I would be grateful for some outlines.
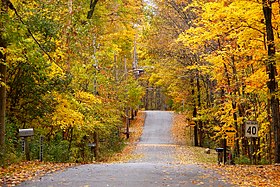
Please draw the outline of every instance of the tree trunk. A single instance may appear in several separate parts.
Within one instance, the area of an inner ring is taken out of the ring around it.
[[[197,116],[197,110],[196,103],[194,95],[195,95],[194,80],[192,79],[191,78],[190,82],[192,89],[191,94],[192,92],[193,100],[193,118],[196,118]],[[194,145],[197,146],[198,146],[198,126],[197,122],[195,122],[194,131]]]
[[[199,142],[199,146],[202,147],[203,145],[203,125],[201,120],[198,120],[197,122],[198,128]],[[199,74],[197,71],[197,80],[196,84],[197,88],[197,98],[198,106],[197,110],[200,110],[201,108],[201,95],[199,78]]]
[[[95,162],[96,161],[100,160],[99,159],[99,137],[97,129],[95,129],[94,134],[93,138],[94,136],[94,141],[96,145],[94,149]]]
[[[5,121],[6,103],[6,76],[7,72],[6,61],[5,49],[7,48],[7,43],[3,37],[3,34],[1,30],[0,35],[0,82],[0,164],[2,160],[3,162],[2,156],[4,155],[5,151]],[[6,14],[8,9],[6,0],[2,0],[0,6],[1,4],[0,15]],[[0,20],[0,27],[3,28],[4,26],[3,20]]]
[[[273,30],[272,23],[272,5],[271,1],[262,0],[263,6],[263,11],[265,20],[267,39],[267,43],[268,59],[266,64],[267,72],[269,76],[268,86],[270,93],[271,115],[272,113],[272,123],[274,134],[275,147],[274,158],[275,163],[280,163],[280,125],[279,116],[279,99],[276,97],[278,89],[278,84],[275,77],[276,77],[277,73],[275,59],[275,47]]]
[[[6,65],[2,63],[3,62],[5,62],[5,55],[0,52],[0,59],[2,62],[0,64],[0,152],[1,150],[0,156],[4,154],[5,146],[5,120],[6,102]],[[0,43],[0,47],[3,47],[2,43]]]
[[[234,129],[235,127],[237,134],[236,132],[235,147],[234,151],[236,156],[238,156],[240,155],[239,138],[239,131],[237,119],[238,118],[237,109],[237,103],[234,98],[232,101],[233,116],[234,122]],[[232,94],[237,95],[237,93],[240,97],[241,96],[239,91],[239,85],[238,81],[237,72],[235,64],[235,59],[233,55],[231,58],[232,62],[232,66],[233,76],[235,83],[233,86],[234,86],[234,93]]]
[[[90,5],[90,10],[88,12],[87,19],[91,19],[92,16],[95,8],[98,1],[99,0],[93,0],[95,1],[91,0]]]

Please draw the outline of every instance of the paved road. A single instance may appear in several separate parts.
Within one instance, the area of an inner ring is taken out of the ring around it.
[[[43,178],[21,184],[22,187],[30,187],[34,186],[47,187],[68,186],[79,187],[149,187],[164,187],[168,186],[172,187],[209,186],[231,186],[218,179],[218,175],[211,171],[194,164],[184,165],[180,165],[175,159],[175,145],[172,140],[170,130],[172,122],[172,118],[173,114],[171,112],[151,111],[147,111],[147,113],[143,134],[134,153],[142,156],[139,159],[133,160],[127,163],[101,164],[91,164],[67,169],[67,170],[47,175]]]

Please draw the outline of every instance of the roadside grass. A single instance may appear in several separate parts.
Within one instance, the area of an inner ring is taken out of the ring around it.
[[[179,146],[176,147],[176,159],[182,164],[191,164],[189,163],[195,164],[193,163],[200,164],[213,164],[217,163],[217,154],[215,150],[210,150],[210,154],[206,154],[205,152],[205,148],[192,146],[193,144],[193,129],[187,123],[184,115],[174,113],[174,116],[172,130],[173,139]]]
[[[216,171],[221,177],[221,179],[236,186],[241,186],[248,187],[246,186],[267,187],[280,187],[280,166],[276,165],[217,165],[217,154],[215,150],[210,150],[210,154],[205,154],[205,148],[197,147],[192,146],[193,144],[191,135],[190,130],[194,130],[188,126],[184,115],[178,114],[174,114],[174,118],[173,122],[172,133],[175,141],[178,145],[176,151],[176,157],[180,164],[198,164],[208,169]]]
[[[215,150],[210,150],[210,154],[206,154],[205,152],[205,148],[188,146],[179,146],[177,147],[176,148],[176,159],[182,164],[213,164],[217,163],[217,156],[216,152],[213,151]]]

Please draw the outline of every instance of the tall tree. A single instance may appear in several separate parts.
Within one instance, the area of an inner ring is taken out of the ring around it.
[[[275,49],[275,45],[272,22],[272,1],[262,0],[263,6],[263,12],[265,20],[266,29],[267,47],[268,58],[266,62],[266,67],[268,75],[269,75],[268,86],[270,94],[270,104],[272,116],[272,123],[274,131],[275,147],[275,159],[274,157],[275,163],[280,163],[280,123],[279,102],[279,98],[277,98],[278,86],[278,84],[276,80],[277,73],[275,57],[276,50]]]
[[[0,160],[2,160],[1,156],[2,157],[5,151],[5,119],[6,99],[6,75],[7,71],[6,62],[5,51],[7,47],[7,43],[4,37],[4,34],[2,29],[4,28],[4,19],[3,21],[2,16],[4,17],[7,12],[8,8],[8,2],[10,2],[6,0],[2,0],[0,5],[0,13],[1,17],[0,24],[1,29],[0,32]]]

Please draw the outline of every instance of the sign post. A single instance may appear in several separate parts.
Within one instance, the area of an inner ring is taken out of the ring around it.
[[[196,125],[194,121],[192,120],[189,125],[190,129],[190,144],[193,145],[194,145],[194,138],[193,140],[194,136],[194,133],[192,133],[193,130],[191,129],[194,129],[195,125]]]
[[[246,137],[250,138],[251,142],[250,147],[250,151],[252,156],[250,156],[251,163],[254,164],[255,161],[256,163],[256,156],[254,154],[257,150],[256,145],[256,141],[255,141],[258,136],[258,122],[256,121],[246,121],[245,126],[245,137]]]

